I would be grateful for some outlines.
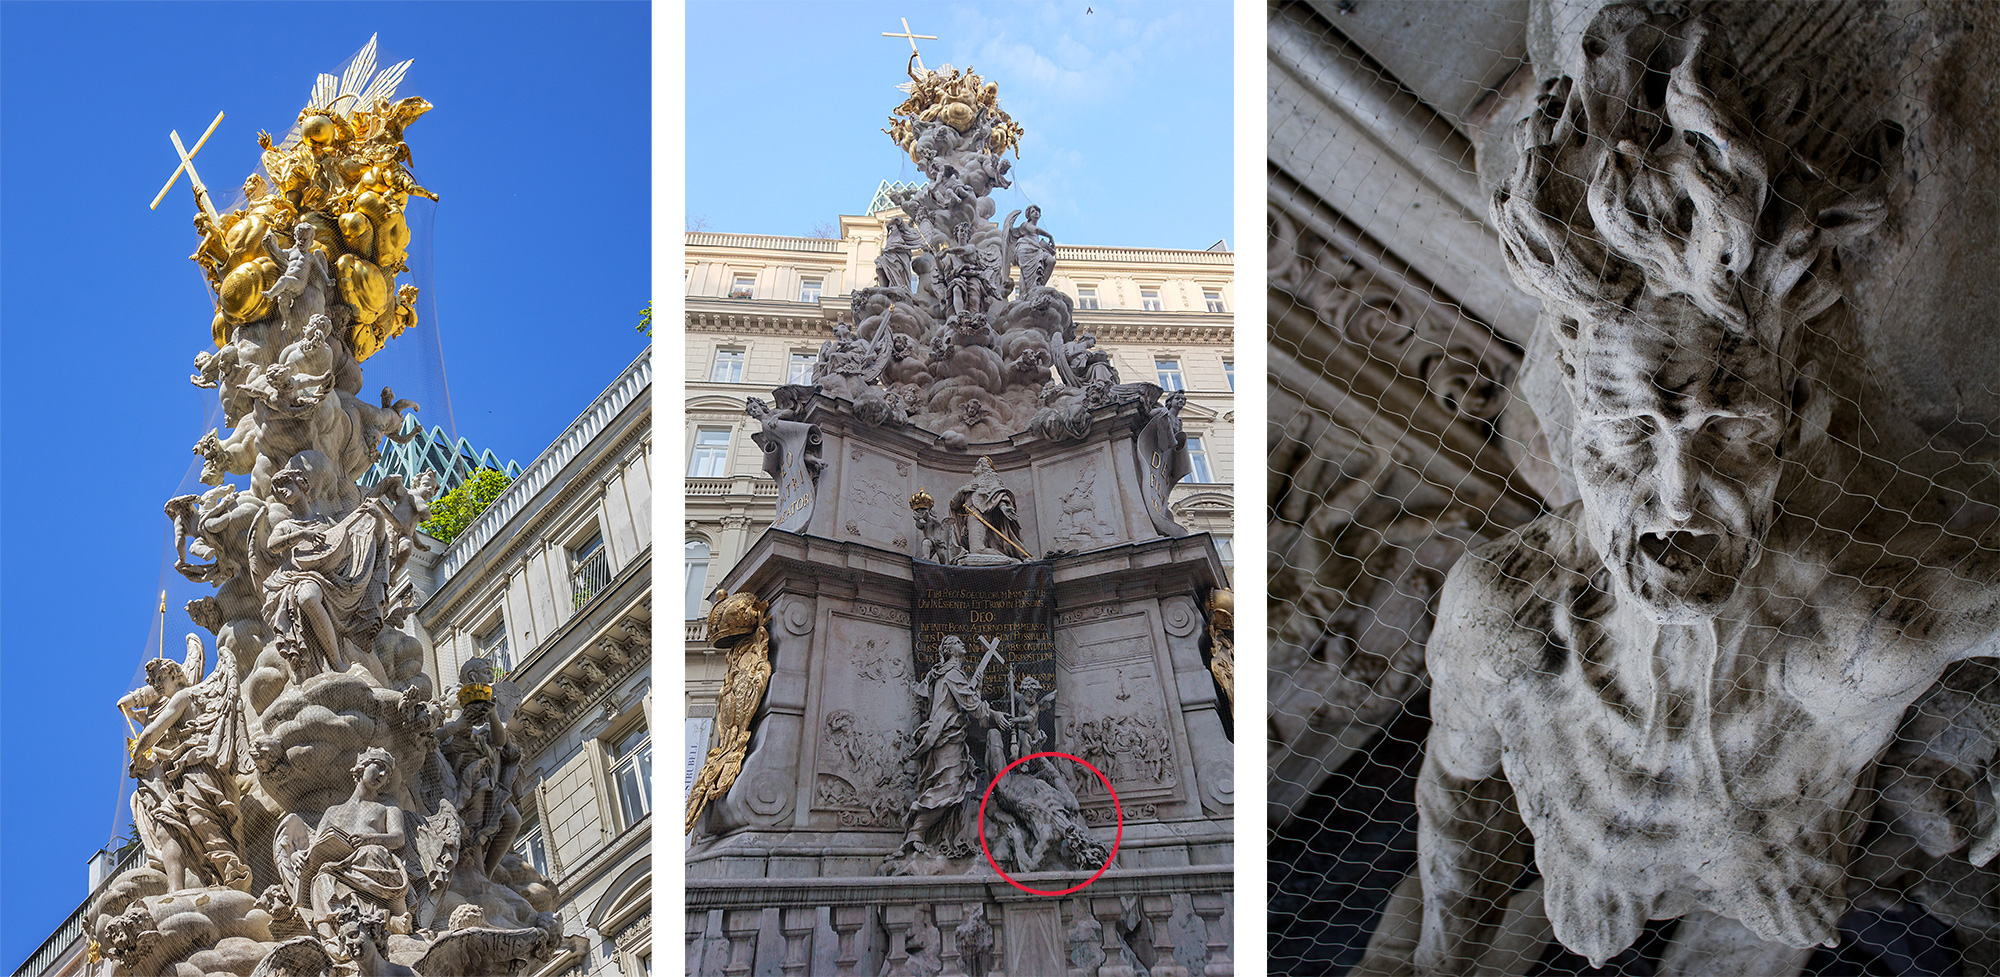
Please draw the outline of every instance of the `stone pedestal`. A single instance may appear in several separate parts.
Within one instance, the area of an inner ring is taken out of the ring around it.
[[[695,918],[723,905],[795,905],[790,887],[809,879],[835,924],[844,906],[895,905],[860,898],[887,885],[925,908],[940,932],[946,903],[987,903],[1000,973],[1060,973],[1064,934],[1078,925],[1070,901],[1028,896],[1001,880],[978,852],[923,880],[881,878],[885,861],[902,843],[918,775],[913,755],[924,717],[912,631],[912,570],[923,543],[908,500],[922,489],[943,502],[984,457],[1018,499],[1019,542],[1038,558],[1055,553],[1055,739],[1041,748],[1079,756],[1105,772],[1123,809],[1122,837],[1110,871],[1124,891],[1151,897],[1227,897],[1233,849],[1233,747],[1223,731],[1216,682],[1201,658],[1202,594],[1226,583],[1216,549],[1208,535],[1163,536],[1145,512],[1135,437],[1147,414],[1137,400],[1094,408],[1086,437],[1055,442],[1029,434],[958,450],[939,446],[921,429],[868,426],[821,397],[803,408],[798,420],[818,425],[824,460],[803,532],[767,531],[722,585],[730,594],[750,593],[770,606],[771,677],[741,772],[728,792],[701,817],[688,857],[690,933],[707,929]],[[1111,796],[1076,766],[1075,793],[1094,838],[1108,847],[1118,827]],[[1062,871],[1027,886],[1060,890],[1082,883],[1091,871]],[[1151,929],[1120,938],[1151,955]],[[929,930],[912,922],[889,940],[916,940]],[[906,950],[893,944],[864,973]]]

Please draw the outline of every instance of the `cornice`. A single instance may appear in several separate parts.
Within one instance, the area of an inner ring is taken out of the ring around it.
[[[760,303],[756,300],[712,299],[719,305],[727,303],[724,307],[694,307],[698,299],[690,298],[685,320],[687,331],[694,333],[740,333],[758,335],[832,337],[833,320],[823,317],[819,307],[794,303]]]
[[[572,478],[554,495],[528,513],[511,542],[490,556],[482,553],[483,545],[471,551],[449,575],[440,568],[435,591],[419,610],[419,617],[428,627],[455,614],[480,588],[476,586],[454,587],[460,573],[474,565],[509,566],[537,540],[536,531],[564,512],[571,501],[586,491],[597,491],[596,476],[612,465],[620,463],[628,450],[651,435],[648,411],[610,447]],[[487,532],[487,542],[492,542],[506,521]],[[508,516],[519,515],[526,499]],[[488,514],[498,507],[500,499],[487,508]],[[528,476],[526,472],[515,484],[522,484]],[[574,460],[574,452],[564,462]],[[650,553],[649,543],[642,551]],[[447,550],[446,557],[452,556],[452,550]]]

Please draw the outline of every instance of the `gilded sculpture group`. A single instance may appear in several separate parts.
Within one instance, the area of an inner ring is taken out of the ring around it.
[[[551,886],[510,849],[521,816],[514,801],[520,753],[508,736],[511,685],[495,684],[493,663],[477,657],[465,663],[455,690],[437,689],[422,669],[422,642],[402,629],[410,610],[408,584],[397,585],[437,486],[429,472],[412,483],[392,474],[368,489],[355,484],[414,406],[383,389],[379,407],[361,399],[361,362],[413,322],[413,286],[391,301],[393,277],[404,268],[410,239],[403,208],[411,194],[431,196],[409,179],[402,129],[429,107],[421,98],[392,99],[406,63],[375,73],[373,41],[343,78],[322,75],[293,133],[277,146],[264,135],[263,173],[247,182],[244,204],[214,218],[197,218],[204,241],[194,257],[216,288],[215,350],[198,355],[193,383],[219,390],[229,436],[214,431],[197,446],[211,490],[168,501],[180,574],[217,589],[187,606],[191,618],[215,637],[212,670],[200,635],[189,635],[186,659],[149,661],[145,686],[118,702],[131,727],[132,809],[146,861],[100,888],[87,913],[94,950],[124,973],[211,972],[398,974],[514,973],[553,954],[561,937]],[[247,487],[219,484],[230,474],[248,476]]]

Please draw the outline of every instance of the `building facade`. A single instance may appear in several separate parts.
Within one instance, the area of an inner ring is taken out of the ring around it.
[[[838,239],[696,232],[686,235],[687,349],[685,588],[679,605],[685,614],[690,757],[686,776],[693,777],[723,675],[723,657],[705,639],[706,598],[774,519],[778,485],[761,470],[761,452],[749,438],[758,425],[744,413],[746,402],[786,383],[810,383],[813,362],[849,309],[852,290],[875,284],[875,260],[885,243],[885,221],[901,212],[888,208],[863,216],[841,216]],[[1189,395],[1183,418],[1194,473],[1174,489],[1171,504],[1178,521],[1194,532],[1212,533],[1226,565],[1233,565],[1234,457],[1233,255],[1219,246],[1207,251],[1059,245],[1052,284],[1072,298],[1077,331],[1093,333],[1127,382],[1148,381]]]
[[[426,669],[441,690],[455,686],[468,660],[488,659],[521,696],[509,734],[521,751],[518,804],[523,818],[513,848],[555,886],[567,940],[565,949],[538,973],[636,977],[651,973],[651,740],[648,719],[651,700],[651,351],[640,355],[452,544],[412,556],[409,575],[419,603],[414,618],[428,653]]]

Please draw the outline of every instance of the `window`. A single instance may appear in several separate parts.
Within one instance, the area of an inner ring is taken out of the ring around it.
[[[1163,311],[1163,305],[1160,295],[1160,290],[1156,287],[1141,287],[1140,292],[1142,310],[1147,311]]]
[[[795,351],[790,354],[787,377],[787,384],[807,385],[813,382],[812,372],[817,360],[817,354],[812,352],[801,352]]]
[[[686,588],[686,620],[701,620],[705,616],[702,607],[705,596],[705,583],[710,564],[711,551],[708,543],[700,540],[688,540],[685,545],[685,554],[687,575]]]
[[[728,297],[732,299],[750,299],[754,297],[755,275],[748,273],[738,273],[733,278]]]
[[[496,619],[485,632],[476,635],[474,639],[478,655],[492,661],[497,677],[510,670],[513,664],[510,655],[504,619]]]
[[[727,477],[728,457],[731,432],[729,428],[702,427],[697,429],[688,472],[688,477]]]
[[[1158,378],[1158,385],[1165,391],[1184,391],[1186,387],[1179,362],[1175,359],[1156,359],[1156,371]]]
[[[1224,359],[1223,364],[1226,380],[1229,388],[1232,392],[1236,389],[1234,385],[1234,367],[1233,360],[1229,359]]]
[[[581,609],[593,597],[610,588],[611,572],[601,533],[592,532],[590,536],[569,550],[572,588],[573,609]]]
[[[1213,540],[1222,564],[1227,568],[1233,568],[1233,540],[1227,536],[1216,536]]]
[[[1078,293],[1077,308],[1081,310],[1095,310],[1100,309],[1096,286],[1078,286]]]
[[[1203,289],[1203,295],[1208,313],[1223,313],[1227,311],[1219,289]]]
[[[628,828],[644,819],[649,811],[651,769],[650,764],[650,740],[648,730],[642,725],[622,737],[613,748],[614,761],[612,771],[614,785],[624,826]]]
[[[1187,450],[1189,454],[1191,466],[1191,473],[1183,479],[1184,482],[1211,483],[1215,481],[1201,438],[1190,435],[1187,439]]]
[[[739,349],[718,348],[715,353],[710,380],[714,382],[736,383],[742,382],[747,351]]]
[[[799,301],[803,303],[819,303],[824,279],[820,278],[803,278],[801,282]]]
[[[535,818],[522,828],[517,835],[514,851],[518,854],[544,878],[550,877],[546,846],[539,819]]]

